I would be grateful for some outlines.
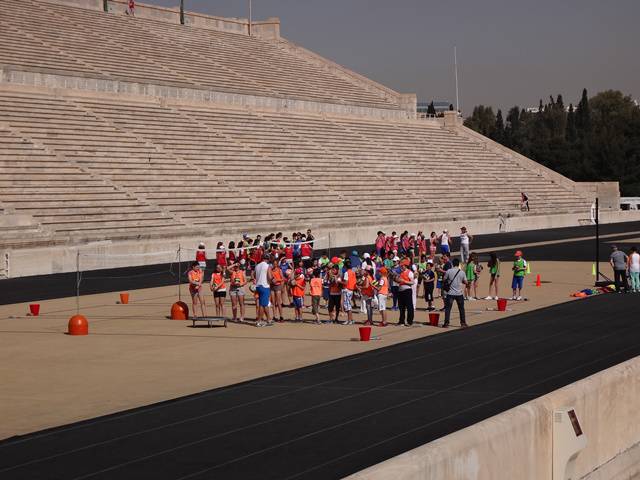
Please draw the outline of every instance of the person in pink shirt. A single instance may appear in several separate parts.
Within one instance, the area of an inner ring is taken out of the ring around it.
[[[386,238],[384,232],[378,230],[377,235],[375,242],[376,255],[378,256],[382,256],[385,248],[386,242]]]

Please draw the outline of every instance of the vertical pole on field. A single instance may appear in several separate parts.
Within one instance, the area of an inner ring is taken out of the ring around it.
[[[248,26],[248,35],[251,36],[252,34],[252,0],[249,0],[249,7]]]
[[[183,25],[185,24],[184,9],[184,0],[181,0],[180,3],[180,24]]]
[[[79,309],[80,287],[80,252],[78,248],[76,258],[76,314],[79,314]]]
[[[181,290],[180,286],[181,274],[181,246],[179,243],[178,248],[178,277],[177,281],[178,293],[178,301],[181,301]]]
[[[596,287],[600,276],[599,267],[599,253],[600,249],[599,230],[599,198],[596,197],[595,202],[595,216],[596,238],[596,251],[595,256],[596,272],[595,285]]]

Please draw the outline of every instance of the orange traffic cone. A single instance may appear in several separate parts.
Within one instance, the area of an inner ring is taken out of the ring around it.
[[[537,274],[536,281],[536,287],[540,287],[541,285],[541,278],[540,274]]]

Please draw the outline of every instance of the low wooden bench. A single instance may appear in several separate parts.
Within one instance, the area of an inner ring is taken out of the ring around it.
[[[206,316],[208,317],[193,317],[191,318],[192,322],[192,326],[195,327],[196,326],[196,322],[200,321],[207,322],[209,328],[212,328],[213,324],[213,322],[218,321],[222,321],[224,322],[224,326],[226,329],[228,321],[227,323],[227,317],[212,316],[214,317]]]

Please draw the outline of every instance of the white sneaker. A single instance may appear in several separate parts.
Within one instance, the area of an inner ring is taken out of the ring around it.
[[[521,295],[520,297],[519,295],[516,299],[517,301],[521,301],[522,299]]]
[[[500,297],[496,296],[492,298],[494,299],[492,300],[496,300],[496,302],[499,298]],[[491,297],[488,298],[491,299]]]
[[[256,323],[256,327],[265,327],[266,325],[266,323],[262,321],[260,321]]]
[[[514,296],[510,297],[510,300],[514,300],[518,299]]]
[[[474,297],[470,297],[469,296],[468,301],[475,301],[478,300]]]
[[[488,296],[483,299],[485,300],[491,300],[494,298],[490,296]]]

